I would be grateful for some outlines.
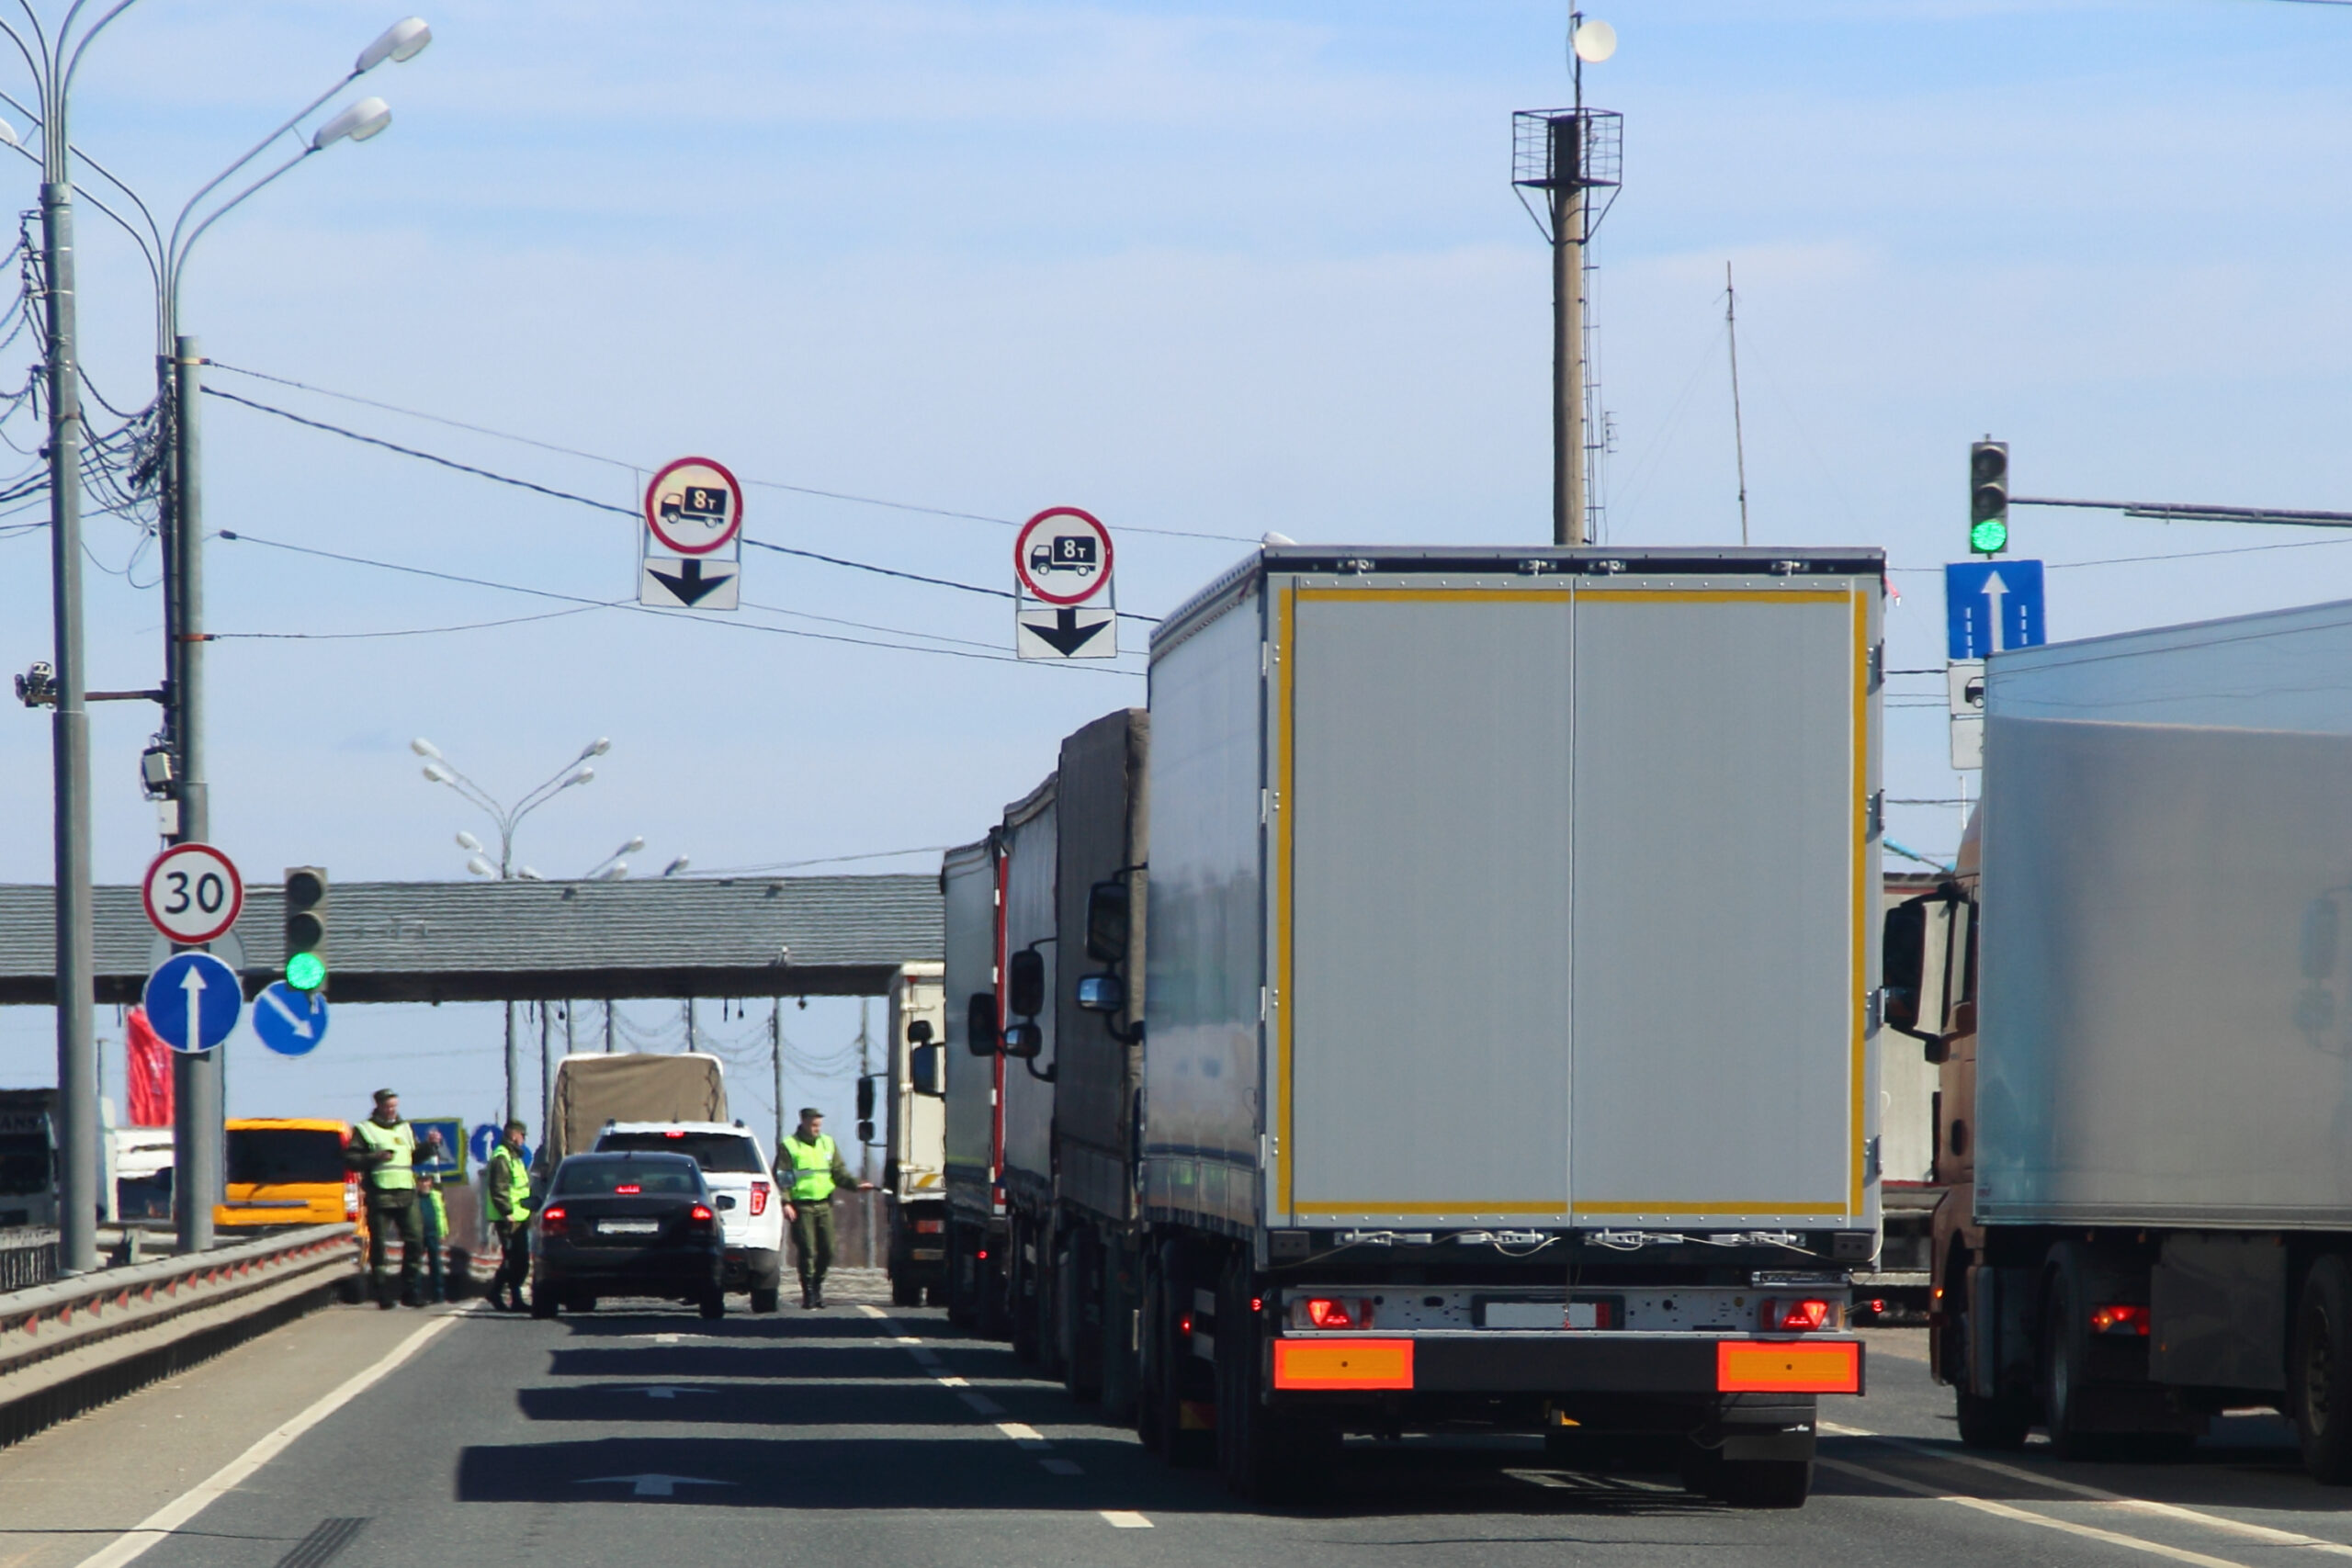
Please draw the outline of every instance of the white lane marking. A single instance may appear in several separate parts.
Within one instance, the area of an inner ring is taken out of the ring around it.
[[[436,1316],[424,1324],[368,1369],[359,1372],[256,1441],[233,1461],[80,1563],[78,1568],[122,1568],[149,1551],[224,1494],[237,1487],[294,1443],[299,1438],[405,1362],[433,1337],[454,1324],[463,1313]]]
[[[942,1375],[936,1380],[941,1385],[951,1388],[964,1388],[968,1386],[968,1381],[961,1376],[950,1375]]]
[[[2246,1564],[2030,1511],[1995,1501],[1951,1493],[1888,1472],[1826,1457],[1816,1457],[1817,1465],[1926,1498],[1951,1504],[2002,1517],[2207,1568],[2249,1568]]]
[[[880,1309],[866,1303],[858,1303],[858,1310],[870,1317],[879,1319],[885,1318],[888,1315]]]
[[[959,1392],[959,1397],[977,1413],[985,1416],[1001,1416],[1006,1414],[1005,1409],[985,1395],[970,1390]]]
[[[1546,1472],[1514,1469],[1510,1469],[1502,1472],[1514,1479],[1543,1487],[1563,1489],[1570,1488],[1570,1483],[1563,1477]]]
[[[1927,1459],[1959,1464],[2089,1499],[2119,1509],[2182,1520],[2273,1544],[2311,1549],[2325,1554],[2352,1556],[2352,1546],[2183,1506],[2120,1494],[1962,1452],[1946,1450],[1900,1438],[1825,1422],[1816,1427],[1822,1434],[1869,1438]]]
[[[1041,1467],[1050,1473],[1064,1476],[1072,1476],[1083,1474],[1082,1467],[1071,1461],[1058,1458],[1047,1458],[1040,1461]]]
[[[576,1480],[573,1484],[594,1484],[620,1483],[631,1485],[633,1496],[673,1496],[678,1485],[734,1486],[736,1483],[661,1473],[642,1473]]]
[[[1023,1449],[1031,1450],[1049,1449],[1051,1445],[1033,1427],[1021,1422],[1005,1421],[997,1423],[998,1429]]]
[[[1154,1529],[1153,1523],[1139,1512],[1125,1510],[1102,1510],[1101,1515],[1112,1527],[1119,1529]]]
[[[920,1337],[900,1335],[896,1337],[896,1343],[907,1345],[920,1345],[923,1342]]]

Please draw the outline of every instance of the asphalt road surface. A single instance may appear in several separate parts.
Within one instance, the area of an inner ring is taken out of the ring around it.
[[[1916,1332],[1873,1335],[1868,1397],[1824,1401],[1823,1465],[1813,1501],[1800,1512],[1740,1513],[1684,1493],[1668,1472],[1563,1469],[1532,1439],[1350,1441],[1336,1494],[1310,1508],[1238,1506],[1206,1472],[1173,1472],[991,1344],[950,1330],[939,1313],[857,1303],[705,1324],[689,1311],[617,1307],[548,1323],[463,1310],[436,1316],[338,1308],[1,1455],[0,1568],[87,1562],[98,1568],[307,1568],[412,1563],[807,1565],[1317,1564],[1798,1563],[2276,1563],[2294,1557],[2352,1557],[2352,1495],[2309,1483],[2275,1416],[2234,1416],[2186,1463],[2061,1464],[2038,1441],[2019,1456],[1963,1454],[1952,1441],[1948,1393],[1929,1384]],[[102,1486],[101,1453],[130,1502],[74,1504],[71,1526],[38,1527],[28,1509],[48,1471]],[[332,1362],[338,1381],[405,1350],[395,1370],[338,1404],[296,1385]],[[222,1424],[211,1446],[184,1420],[251,1404],[269,1388],[303,1415],[261,1410]],[[174,1440],[203,1457],[141,1495],[133,1484]]]

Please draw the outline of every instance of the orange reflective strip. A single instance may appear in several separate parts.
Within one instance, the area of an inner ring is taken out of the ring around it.
[[[1276,1390],[1410,1390],[1413,1386],[1413,1342],[1400,1339],[1360,1339],[1324,1341],[1276,1338],[1273,1343],[1273,1381]]]
[[[1812,1342],[1718,1341],[1718,1392],[1858,1393],[1860,1387],[1860,1346],[1851,1342]]]

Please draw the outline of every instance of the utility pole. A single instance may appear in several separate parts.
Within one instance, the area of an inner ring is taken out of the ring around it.
[[[1609,58],[1615,46],[1615,33],[1603,22],[1586,23],[1580,12],[1570,13],[1575,102],[1571,108],[1515,113],[1513,186],[1553,249],[1554,337],[1553,418],[1554,468],[1553,539],[1555,546],[1571,547],[1586,544],[1589,513],[1584,280],[1587,245],[1620,185],[1622,115],[1583,107],[1581,65]],[[1539,216],[1525,194],[1532,189],[1544,193],[1544,211]],[[1598,187],[1609,191],[1597,209],[1587,193]]]
[[[776,1161],[782,1160],[781,1145],[786,1131],[784,1068],[781,1049],[781,997],[772,998],[772,1013],[770,1025],[775,1115],[775,1143],[771,1152]]]
[[[195,336],[178,335],[172,341],[173,499],[168,552],[173,569],[171,588],[172,643],[170,650],[171,724],[178,767],[176,842],[209,842],[209,794],[204,747],[202,536],[203,520],[200,483],[200,345]],[[213,1204],[224,1195],[225,1042],[210,1051],[175,1053],[175,1236],[183,1253],[207,1250],[215,1244]]]
[[[540,1031],[541,1078],[542,1093],[539,1104],[542,1119],[552,1100],[552,1081],[553,1068],[551,1048],[551,1019],[548,1010],[550,1004],[543,1001],[536,1004],[539,1013]]]
[[[1749,525],[1747,494],[1745,478],[1744,440],[1737,367],[1736,322],[1736,295],[1733,284],[1731,261],[1726,260],[1726,317],[1731,389],[1734,417],[1741,538],[1743,547],[1749,545]]]
[[[605,1054],[613,1054],[616,1048],[615,1036],[616,1022],[615,1014],[615,999],[607,997],[603,1003],[604,1015],[603,1020],[604,1048]]]

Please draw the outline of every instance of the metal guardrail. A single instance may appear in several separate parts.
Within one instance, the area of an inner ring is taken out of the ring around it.
[[[0,1444],[188,1366],[306,1307],[307,1300],[354,1277],[359,1260],[353,1224],[306,1226],[209,1252],[105,1269],[0,1294]]]
[[[33,1227],[0,1228],[0,1295],[47,1283],[56,1279],[59,1235],[56,1230]]]

